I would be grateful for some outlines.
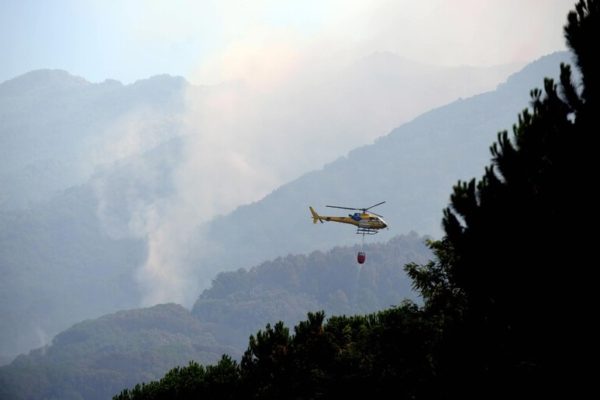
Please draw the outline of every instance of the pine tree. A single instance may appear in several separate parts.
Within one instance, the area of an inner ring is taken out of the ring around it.
[[[591,317],[579,311],[590,305],[586,281],[590,279],[591,256],[581,226],[592,217],[592,134],[597,131],[597,66],[592,41],[599,36],[599,1],[581,0],[569,15],[565,35],[581,74],[581,90],[573,84],[570,66],[561,65],[561,81],[559,85],[548,79],[544,80],[544,91],[537,89],[531,91],[531,109],[521,112],[510,139],[507,132],[500,132],[497,142],[491,147],[492,163],[481,180],[457,183],[451,196],[451,205],[444,211],[443,226],[446,237],[431,245],[439,260],[423,267],[412,265],[406,268],[426,300],[426,308],[442,325],[443,332],[437,348],[436,359],[442,386],[452,393],[492,397],[540,396],[544,393],[553,393],[559,388],[567,392],[573,390],[569,376],[582,351],[585,318]]]

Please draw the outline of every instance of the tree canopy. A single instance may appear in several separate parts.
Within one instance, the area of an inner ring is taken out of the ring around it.
[[[589,241],[578,233],[591,215],[592,134],[597,131],[597,63],[591,55],[593,38],[598,36],[599,3],[595,1],[580,1],[569,15],[564,33],[581,75],[581,85],[574,85],[570,65],[561,65],[560,84],[546,78],[543,90],[531,90],[531,109],[522,112],[513,128],[512,140],[506,132],[501,132],[491,148],[492,161],[481,181],[458,182],[454,188],[450,206],[444,212],[443,225],[446,236],[432,246],[439,260],[426,266],[410,265],[408,271],[426,300],[426,310],[446,324],[434,350],[439,384],[454,395],[470,395],[486,393],[485,397],[528,396],[556,393],[559,389],[567,393],[577,390],[570,378],[585,348],[584,309],[590,306],[588,286],[591,262]]]

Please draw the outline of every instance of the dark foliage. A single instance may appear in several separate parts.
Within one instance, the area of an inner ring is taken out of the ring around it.
[[[544,81],[544,92],[538,89],[531,91],[531,109],[523,112],[513,130],[513,138],[503,131],[491,149],[494,161],[480,181],[458,182],[451,197],[451,207],[445,210],[443,222],[446,237],[432,246],[439,260],[425,267],[409,266],[409,273],[426,299],[427,311],[447,321],[435,351],[437,383],[450,397],[472,395],[487,397],[544,397],[560,393],[571,396],[582,386],[571,377],[584,378],[582,371],[574,372],[587,346],[584,311],[591,304],[589,283],[589,239],[574,234],[592,214],[591,193],[592,171],[592,134],[597,131],[597,112],[596,61],[589,55],[593,48],[592,40],[600,34],[598,22],[600,11],[597,1],[580,1],[569,15],[565,34],[582,75],[583,86],[579,88],[572,83],[570,66],[561,65],[561,81],[559,85],[548,79]]]
[[[408,398],[428,395],[431,389],[428,385],[432,369],[427,356],[434,328],[424,317],[424,313],[414,304],[408,302],[400,306],[366,316],[332,317],[326,323],[324,312],[309,313],[308,318],[296,326],[293,336],[281,321],[273,326],[269,325],[250,338],[249,345],[239,366],[226,357],[216,366],[204,368],[193,363],[185,368],[175,368],[160,381],[137,386],[133,389],[124,391],[114,398],[119,400],[148,399],[188,399],[192,394],[197,397],[208,396],[215,399],[278,399],[355,398],[375,395],[381,397],[394,393],[402,398]],[[226,390],[220,390],[222,382],[227,382]]]

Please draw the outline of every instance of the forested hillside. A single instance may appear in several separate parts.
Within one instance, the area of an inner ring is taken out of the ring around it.
[[[206,364],[216,362],[222,354],[232,352],[228,347],[221,346],[208,330],[184,308],[174,304],[165,304],[146,309],[124,311],[79,323],[57,335],[50,346],[34,350],[27,356],[21,355],[8,366],[0,367],[0,399],[46,399],[50,398],[71,399],[102,399],[126,386],[141,380],[154,379],[176,365],[186,364],[192,359]]]
[[[206,397],[223,399],[320,398],[356,398],[394,396],[401,398],[500,398],[584,398],[596,388],[588,360],[596,339],[589,331],[589,318],[594,311],[591,252],[591,239],[574,235],[583,220],[593,214],[593,136],[598,130],[599,62],[594,50],[600,31],[600,0],[579,0],[564,29],[567,44],[573,52],[582,78],[574,82],[570,66],[560,65],[560,84],[546,78],[542,89],[531,90],[531,108],[521,113],[511,135],[502,131],[491,148],[492,160],[482,178],[459,182],[454,186],[449,207],[443,209],[444,238],[431,244],[437,259],[426,264],[409,264],[406,270],[424,299],[424,305],[406,304],[366,316],[325,318],[318,312],[295,326],[293,335],[282,323],[268,326],[250,338],[248,348],[239,364],[225,357],[215,366],[204,367],[194,364],[173,370],[161,380],[120,392],[114,399],[138,399]]]
[[[396,305],[405,299],[417,299],[403,268],[409,262],[423,262],[431,258],[431,254],[423,238],[414,234],[397,236],[385,243],[366,245],[367,261],[362,266],[356,263],[356,254],[361,247],[337,247],[326,252],[317,251],[308,255],[291,255],[266,262],[254,268],[221,273],[214,280],[211,287],[203,292],[194,305],[192,312],[199,320],[214,324],[215,336],[242,349],[246,346],[248,336],[269,322],[284,321],[289,327],[303,319],[308,311],[324,310],[328,315],[363,314]]]
[[[224,353],[239,361],[252,333],[269,322],[282,321],[291,325],[303,320],[309,312],[324,310],[330,315],[364,313],[399,304],[406,298],[416,298],[403,267],[408,262],[426,262],[432,255],[422,237],[412,234],[395,237],[386,243],[378,243],[365,246],[368,257],[367,262],[360,267],[356,262],[357,247],[338,247],[325,252],[318,251],[307,255],[292,255],[266,262],[252,268],[219,274],[211,286],[200,295],[191,313],[179,305],[171,304],[144,309],[124,311],[79,323],[57,335],[50,345],[20,356],[8,366],[0,367],[0,399],[35,399],[56,397],[64,400],[77,399],[105,399],[122,389],[138,382],[157,379],[170,369],[193,360],[205,364],[215,363]]]

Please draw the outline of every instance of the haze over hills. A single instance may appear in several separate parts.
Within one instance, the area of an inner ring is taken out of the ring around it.
[[[442,107],[412,121],[372,145],[355,150],[348,155],[277,190],[262,200],[201,226],[173,201],[178,198],[190,133],[183,122],[190,85],[180,78],[161,76],[124,86],[114,80],[93,84],[59,71],[37,71],[0,84],[0,179],[3,189],[0,201],[0,271],[6,278],[0,282],[0,316],[11,323],[0,326],[0,353],[10,357],[46,343],[54,334],[78,321],[122,309],[136,307],[154,291],[162,291],[159,299],[184,298],[188,307],[219,272],[257,264],[269,258],[356,242],[351,227],[311,224],[307,207],[310,203],[322,212],[324,203],[363,207],[386,199],[388,203],[375,211],[383,214],[394,229],[376,239],[385,241],[393,235],[415,230],[422,234],[436,234],[439,212],[446,202],[449,187],[458,179],[477,175],[488,157],[472,150],[488,147],[498,129],[507,128],[515,113],[526,106],[527,92],[545,76],[556,75],[563,53],[539,60],[496,91]],[[403,60],[384,54],[357,63],[332,85],[328,102],[341,103],[351,93],[356,99],[364,88],[365,97],[347,103],[364,109],[359,113],[337,108],[322,117],[337,121],[346,114],[348,126],[366,118],[391,127],[393,114],[398,122],[416,112],[415,101],[404,115],[402,105],[428,92],[436,95],[422,97],[424,107],[479,92],[475,89],[492,88],[502,73],[482,72],[485,82],[470,82],[477,73],[470,69],[425,73],[413,65],[402,71]],[[168,208],[176,207],[195,234],[186,238],[163,236],[164,240],[178,240],[186,245],[173,254],[185,267],[179,270],[161,264],[161,272],[142,285],[143,267],[157,242],[161,219],[169,219]],[[334,153],[359,139],[354,136],[338,146],[324,133],[322,144],[318,131],[306,140],[312,147],[296,149],[300,158],[314,147],[328,148],[313,161]],[[422,81],[420,93],[402,92],[403,82]],[[208,96],[233,87],[229,87],[192,88]],[[507,112],[492,118],[485,110],[488,105]],[[215,189],[193,181],[203,193]],[[380,88],[395,88],[378,97],[377,82]],[[431,79],[439,72],[455,79]],[[197,201],[186,205],[203,212]],[[454,146],[444,150],[445,139]],[[385,132],[373,129],[372,137]],[[446,86],[435,90],[441,80]]]
[[[0,195],[0,207],[21,208],[31,201],[40,201],[70,186],[85,182],[99,165],[106,165],[128,156],[138,156],[172,137],[184,135],[183,114],[189,106],[189,92],[200,93],[201,98],[246,91],[243,81],[209,87],[190,85],[184,78],[161,75],[126,85],[110,79],[100,83],[92,83],[61,70],[35,70],[0,84],[0,181],[4,189]],[[467,96],[492,88],[519,66],[513,65],[484,68],[441,68],[417,64],[391,53],[375,53],[324,79],[330,79],[327,95],[331,103],[344,102],[335,109],[346,114],[350,110],[364,110],[363,115],[350,115],[354,120],[343,129],[350,127],[355,135],[341,146],[348,150],[363,142],[356,134],[376,136],[432,107],[443,104],[459,96]],[[323,113],[329,113],[333,122],[338,118],[331,104],[324,104]],[[319,160],[321,163],[338,154],[335,150]],[[424,82],[417,94],[414,82]],[[331,127],[339,129],[342,125],[334,123]]]
[[[152,197],[154,202],[169,188],[162,176],[136,173],[142,166],[167,173],[172,170],[172,161],[166,168],[164,159],[176,157],[177,147],[172,141],[179,127],[179,115],[183,108],[183,90],[185,83],[181,78],[161,76],[124,86],[115,80],[94,84],[59,70],[39,70],[0,84],[0,268],[4,278],[0,283],[2,325],[0,329],[0,354],[10,357],[47,343],[55,334],[79,320],[138,305],[140,296],[133,271],[145,260],[147,248],[144,238],[119,231],[112,219],[101,219],[106,214],[102,194],[110,187],[123,194],[145,192],[139,201]],[[116,170],[127,170],[107,184],[96,180]],[[129,211],[122,199],[119,216]],[[155,191],[158,187],[164,188],[160,194]]]
[[[150,149],[174,135],[179,130],[179,116],[183,110],[184,91],[187,84],[182,78],[159,76],[125,86],[115,80],[107,80],[96,85],[61,70],[36,70],[0,84],[0,182],[3,188],[0,198],[0,208],[24,208],[31,202],[41,202],[71,186],[84,183],[98,166]],[[137,140],[136,146],[127,146],[127,141]],[[143,139],[135,136],[143,129]]]

